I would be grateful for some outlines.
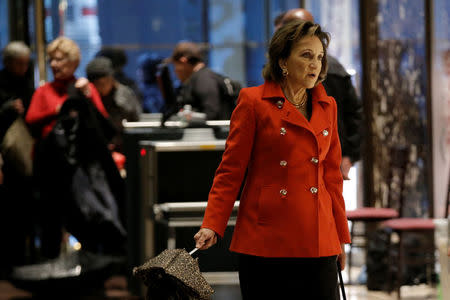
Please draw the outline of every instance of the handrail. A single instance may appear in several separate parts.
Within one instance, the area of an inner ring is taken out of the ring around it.
[[[199,202],[168,202],[159,204],[155,204],[153,205],[153,209],[155,214],[163,213],[180,212],[202,212],[206,209],[207,203],[207,201],[201,201]],[[240,203],[238,199],[234,204],[233,210],[236,211],[238,210]]]

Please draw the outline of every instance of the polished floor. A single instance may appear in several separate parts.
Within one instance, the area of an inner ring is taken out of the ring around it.
[[[365,285],[354,285],[346,284],[345,287],[347,300],[393,300],[398,298],[395,292],[391,294],[381,291],[368,291]],[[438,287],[421,284],[422,285],[408,286],[402,286],[401,290],[402,300],[450,300],[439,297]],[[213,286],[215,293],[212,300],[241,300],[238,284],[223,284]],[[359,268],[355,268],[352,272],[352,278],[356,278],[360,270]],[[343,274],[344,282],[346,282],[349,275],[345,272]]]
[[[213,288],[215,292],[211,300],[241,300],[237,273],[230,273],[226,276],[215,272],[213,273],[205,273],[206,279],[210,282],[214,282]],[[100,295],[85,297],[81,299],[94,300],[107,300],[117,299],[136,300],[144,298],[132,295],[126,290],[126,282],[125,278],[114,278],[108,282],[105,282],[105,289]],[[442,298],[439,286],[431,286],[423,284],[411,286],[402,286],[402,300],[450,300]],[[396,293],[389,294],[382,291],[368,291],[364,285],[356,285],[346,284],[346,294],[348,300],[392,300],[397,299]],[[12,284],[7,281],[0,281],[0,300],[25,300],[36,299],[28,292],[15,288]],[[361,267],[353,267],[351,279],[357,278],[361,271]],[[344,282],[348,282],[348,268],[343,273]],[[362,259],[358,259],[358,255],[355,255],[355,261],[361,265]],[[68,299],[63,296],[59,299]]]

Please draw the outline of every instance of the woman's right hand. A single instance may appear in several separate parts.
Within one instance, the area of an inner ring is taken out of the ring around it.
[[[82,77],[78,79],[77,79],[75,83],[75,88],[79,89],[85,96],[89,98],[91,95],[91,93],[88,79]]]
[[[207,228],[201,228],[194,236],[194,240],[196,241],[196,245],[195,247],[201,250],[205,250],[209,248],[214,245],[217,241],[217,237],[216,233],[212,230]]]

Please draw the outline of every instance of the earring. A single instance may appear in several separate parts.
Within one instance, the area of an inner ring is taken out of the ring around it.
[[[284,77],[288,76],[289,73],[287,68],[282,68],[282,74]]]

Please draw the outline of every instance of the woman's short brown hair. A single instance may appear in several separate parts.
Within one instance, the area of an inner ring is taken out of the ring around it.
[[[263,70],[263,78],[268,81],[282,82],[283,78],[282,71],[279,65],[279,59],[286,59],[290,56],[292,49],[296,42],[300,41],[303,38],[309,36],[317,36],[321,42],[323,47],[324,53],[322,61],[322,67],[316,84],[322,82],[326,77],[328,67],[327,62],[327,54],[326,50],[330,40],[329,34],[321,29],[320,25],[312,22],[300,20],[293,20],[276,31],[270,42],[268,54],[268,61]]]
[[[70,61],[79,63],[79,62],[81,58],[80,49],[76,43],[72,40],[66,37],[58,37],[50,43],[47,47],[47,53],[50,57],[51,56],[57,51],[61,51],[69,60]]]

